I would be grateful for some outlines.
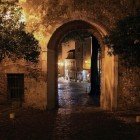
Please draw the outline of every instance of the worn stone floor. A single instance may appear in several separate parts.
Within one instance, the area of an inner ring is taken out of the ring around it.
[[[140,123],[130,122],[120,119],[120,117],[117,113],[106,111],[101,110],[98,106],[95,107],[91,98],[86,94],[84,86],[82,82],[82,84],[76,83],[64,84],[66,83],[60,83],[59,88],[59,102],[60,108],[54,110],[48,111],[44,111],[32,109],[25,109],[23,108],[16,111],[16,116],[14,120],[10,120],[8,114],[0,115],[0,140],[140,140]]]
[[[94,103],[91,97],[89,96],[88,96],[90,85],[90,84],[86,82],[82,83],[72,82],[67,82],[59,81],[58,84],[58,93],[59,107],[66,108],[76,107],[81,106],[89,106],[94,105]]]

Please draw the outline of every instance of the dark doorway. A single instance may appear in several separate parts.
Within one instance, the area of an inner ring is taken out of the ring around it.
[[[8,88],[8,96],[10,100],[22,100],[23,99],[24,91],[24,74],[7,74]]]

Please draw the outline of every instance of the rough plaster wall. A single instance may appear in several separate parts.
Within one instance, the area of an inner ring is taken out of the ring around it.
[[[7,87],[7,74],[10,73],[23,73],[23,69],[21,67],[22,71],[19,71],[20,67],[18,63],[14,63],[11,61],[7,59],[5,59],[5,61],[4,59],[0,65],[0,102],[1,104],[6,103],[8,98]]]
[[[46,107],[47,98],[46,97],[46,84],[43,79],[38,79],[38,80],[31,78],[28,77],[28,74],[25,79],[25,90],[24,103],[24,107],[30,107],[42,109],[45,109]]]
[[[104,54],[105,52],[104,56],[105,55],[102,61],[103,63],[102,67],[101,80],[101,82],[103,82],[106,84],[100,84],[105,86],[100,88],[103,88],[101,89],[102,93],[101,94],[100,103],[102,108],[108,110],[115,110],[117,107],[117,101],[116,94],[114,88],[115,81],[114,76],[115,72],[114,74],[114,58],[115,60],[114,56],[109,56],[107,52],[108,52],[108,48],[106,47],[105,46],[105,50]],[[102,79],[103,78],[104,76],[104,79]],[[110,58],[111,57],[113,58]]]
[[[118,109],[122,110],[129,109],[140,109],[140,72],[139,74],[140,68],[127,69],[127,68],[120,63],[119,64],[119,79],[118,83],[119,81],[118,94]]]
[[[0,104],[6,103],[8,98],[7,97],[8,93],[7,92],[7,73],[24,73],[24,95],[23,104],[21,104],[25,107],[30,107],[44,109],[46,106],[47,99],[46,98],[46,74],[40,70],[41,69],[37,66],[38,67],[31,67],[31,64],[28,64],[23,61],[19,61],[13,62],[7,59],[2,63],[1,62],[0,71],[1,71],[0,76]]]
[[[5,73],[0,73],[0,104],[2,104],[6,102],[7,98],[7,93],[6,95],[7,91],[7,88],[6,83],[7,83],[5,75]]]

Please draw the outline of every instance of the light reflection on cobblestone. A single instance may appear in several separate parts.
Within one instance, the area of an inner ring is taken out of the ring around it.
[[[91,97],[88,95],[87,90],[89,88],[89,84],[87,83],[80,83],[72,82],[66,83],[68,82],[59,82],[58,85],[58,92],[59,106],[62,107],[71,107],[75,106],[73,107],[80,106],[88,106],[93,105],[93,101]]]

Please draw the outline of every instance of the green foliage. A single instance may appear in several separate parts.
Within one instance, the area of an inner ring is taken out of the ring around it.
[[[35,62],[37,63],[40,52],[40,48],[37,41],[32,34],[25,32],[24,27],[25,27],[21,11],[22,9],[16,5],[11,3],[1,3],[0,6],[0,46],[0,61],[4,59],[6,57],[17,59],[18,59],[22,58],[28,61]]]
[[[106,40],[110,47],[111,51],[108,53],[112,54],[116,54],[119,55],[122,59],[123,64],[124,64],[129,67],[140,67],[140,32],[140,15],[138,12],[137,15],[133,16],[129,16],[123,19],[118,22],[116,28],[110,32],[109,38],[107,39],[106,37]]]

